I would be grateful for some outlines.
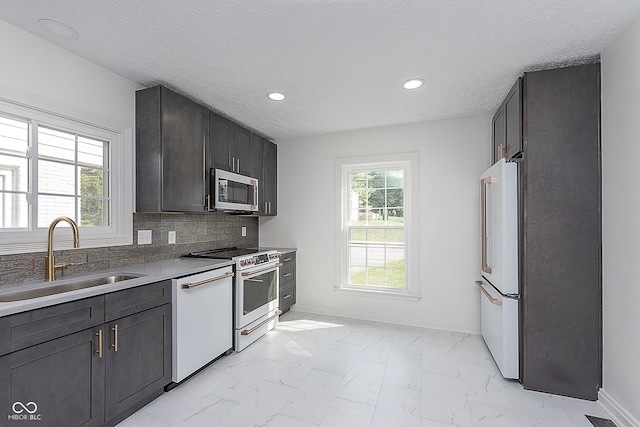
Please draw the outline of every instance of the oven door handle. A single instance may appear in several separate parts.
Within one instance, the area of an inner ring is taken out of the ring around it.
[[[256,274],[271,270],[275,268],[280,267],[284,264],[280,263],[278,263],[273,266],[270,266],[266,268],[255,271],[247,272],[243,272],[242,275],[243,277],[247,277]]]
[[[277,309],[273,315],[257,325],[252,328],[248,330],[245,330],[247,329],[241,331],[241,335],[245,336],[248,335],[256,330],[273,319],[274,318],[279,316],[283,312],[279,309]]]
[[[226,274],[216,277],[199,282],[193,283],[185,283],[181,285],[181,289],[190,289],[210,283],[220,280],[233,277],[235,273],[231,272],[226,273]]]

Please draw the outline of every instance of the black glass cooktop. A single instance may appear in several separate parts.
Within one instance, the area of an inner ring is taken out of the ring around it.
[[[231,259],[235,257],[248,255],[257,253],[257,250],[253,249],[248,249],[233,247],[223,248],[190,253],[184,256],[189,257],[203,258],[218,259]]]

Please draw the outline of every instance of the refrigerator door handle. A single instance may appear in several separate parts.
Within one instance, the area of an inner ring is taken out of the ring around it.
[[[487,202],[488,190],[488,185],[493,182],[491,177],[486,177],[481,180],[481,199],[482,233],[482,271],[488,274],[492,274],[492,269],[489,264],[489,246],[490,242],[489,239],[490,233],[488,221],[489,219],[488,210],[489,206]]]
[[[475,283],[482,292],[489,300],[492,304],[501,306],[503,302],[499,299],[493,298],[489,293],[483,286],[483,285],[482,281],[475,281]]]

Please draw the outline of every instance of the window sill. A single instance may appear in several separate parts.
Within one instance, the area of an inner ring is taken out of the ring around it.
[[[421,300],[421,295],[407,292],[397,292],[381,290],[362,289],[356,288],[339,288],[335,287],[333,291],[339,294],[359,296],[374,297],[389,299],[417,301]]]

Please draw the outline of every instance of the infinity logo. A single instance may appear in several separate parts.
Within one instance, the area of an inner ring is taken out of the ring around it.
[[[37,410],[38,408],[36,403],[34,402],[28,402],[26,405],[21,402],[17,401],[12,406],[13,412],[17,414],[19,414],[25,411],[29,413],[30,414],[34,414]]]

